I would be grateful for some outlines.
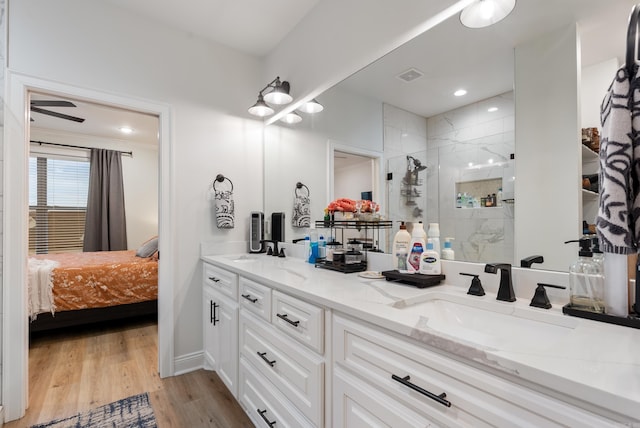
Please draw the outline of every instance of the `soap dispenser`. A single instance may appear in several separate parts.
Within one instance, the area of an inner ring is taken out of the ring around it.
[[[393,252],[393,267],[401,273],[407,273],[407,261],[411,240],[411,236],[407,229],[404,221],[402,221],[399,230],[394,237],[392,250]]]
[[[598,261],[594,261],[590,238],[582,238],[578,240],[568,241],[564,243],[574,242],[578,242],[580,246],[577,261],[570,266],[569,274],[570,290],[570,304],[573,309],[599,313],[603,313],[605,308],[604,301],[604,276]]]

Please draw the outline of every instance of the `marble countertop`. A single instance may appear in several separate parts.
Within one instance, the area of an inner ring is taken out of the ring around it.
[[[202,260],[287,293],[363,320],[463,358],[542,386],[630,418],[630,422],[640,421],[640,330],[566,316],[557,305],[548,310],[529,307],[529,300],[519,299],[514,303],[495,301],[495,292],[479,297],[466,296],[466,288],[456,285],[445,284],[423,289],[385,280],[361,278],[355,274],[348,274],[317,268],[297,258],[281,258],[258,255],[237,254],[231,255],[203,256]],[[474,324],[471,331],[446,320],[446,315],[454,310]],[[492,322],[494,312],[510,316],[508,324]],[[428,301],[437,301],[443,306],[429,306]]]

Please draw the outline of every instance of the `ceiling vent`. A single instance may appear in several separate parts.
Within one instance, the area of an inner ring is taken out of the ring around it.
[[[415,68],[411,68],[407,70],[396,76],[399,79],[405,82],[410,82],[420,78],[425,74]]]

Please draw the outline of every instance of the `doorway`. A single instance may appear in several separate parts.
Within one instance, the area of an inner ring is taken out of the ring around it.
[[[327,175],[328,179],[327,189],[328,193],[327,201],[332,201],[338,198],[347,198],[357,200],[364,199],[374,201],[381,205],[381,213],[385,205],[385,196],[383,192],[381,169],[383,154],[378,152],[340,144],[330,141],[328,157],[329,170]],[[379,249],[386,249],[386,238],[383,233],[374,240],[378,241],[368,243]],[[345,231],[344,241],[351,238],[358,239],[364,238],[355,230]]]
[[[173,324],[173,293],[175,252],[173,248],[174,225],[171,206],[173,197],[172,185],[173,173],[169,159],[172,143],[170,137],[170,107],[163,104],[124,97],[108,93],[86,89],[7,72],[7,86],[4,137],[4,167],[3,266],[4,321],[3,325],[2,394],[6,420],[18,419],[23,415],[28,403],[28,330],[26,308],[23,304],[26,300],[26,262],[28,251],[27,233],[28,227],[28,148],[30,137],[29,114],[29,93],[42,93],[140,112],[158,117],[159,130],[158,203],[158,234],[163,237],[158,244],[166,263],[159,267],[158,293],[158,366],[161,378],[174,375]]]

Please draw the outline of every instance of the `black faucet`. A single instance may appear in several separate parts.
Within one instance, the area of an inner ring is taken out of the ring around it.
[[[531,267],[533,263],[540,263],[540,264],[544,262],[544,260],[543,256],[539,255],[535,255],[533,256],[527,257],[521,260],[521,267],[524,268],[529,268]]]
[[[499,269],[501,274],[499,287],[496,300],[511,302],[517,301],[515,295],[512,282],[511,269],[511,264],[504,263],[485,264],[485,272],[495,274]]]
[[[269,248],[267,255],[278,256],[279,256],[280,253],[278,249],[278,240],[262,240],[259,242],[264,243],[272,243],[273,245],[273,249]],[[282,251],[282,257],[284,257],[284,253]]]

